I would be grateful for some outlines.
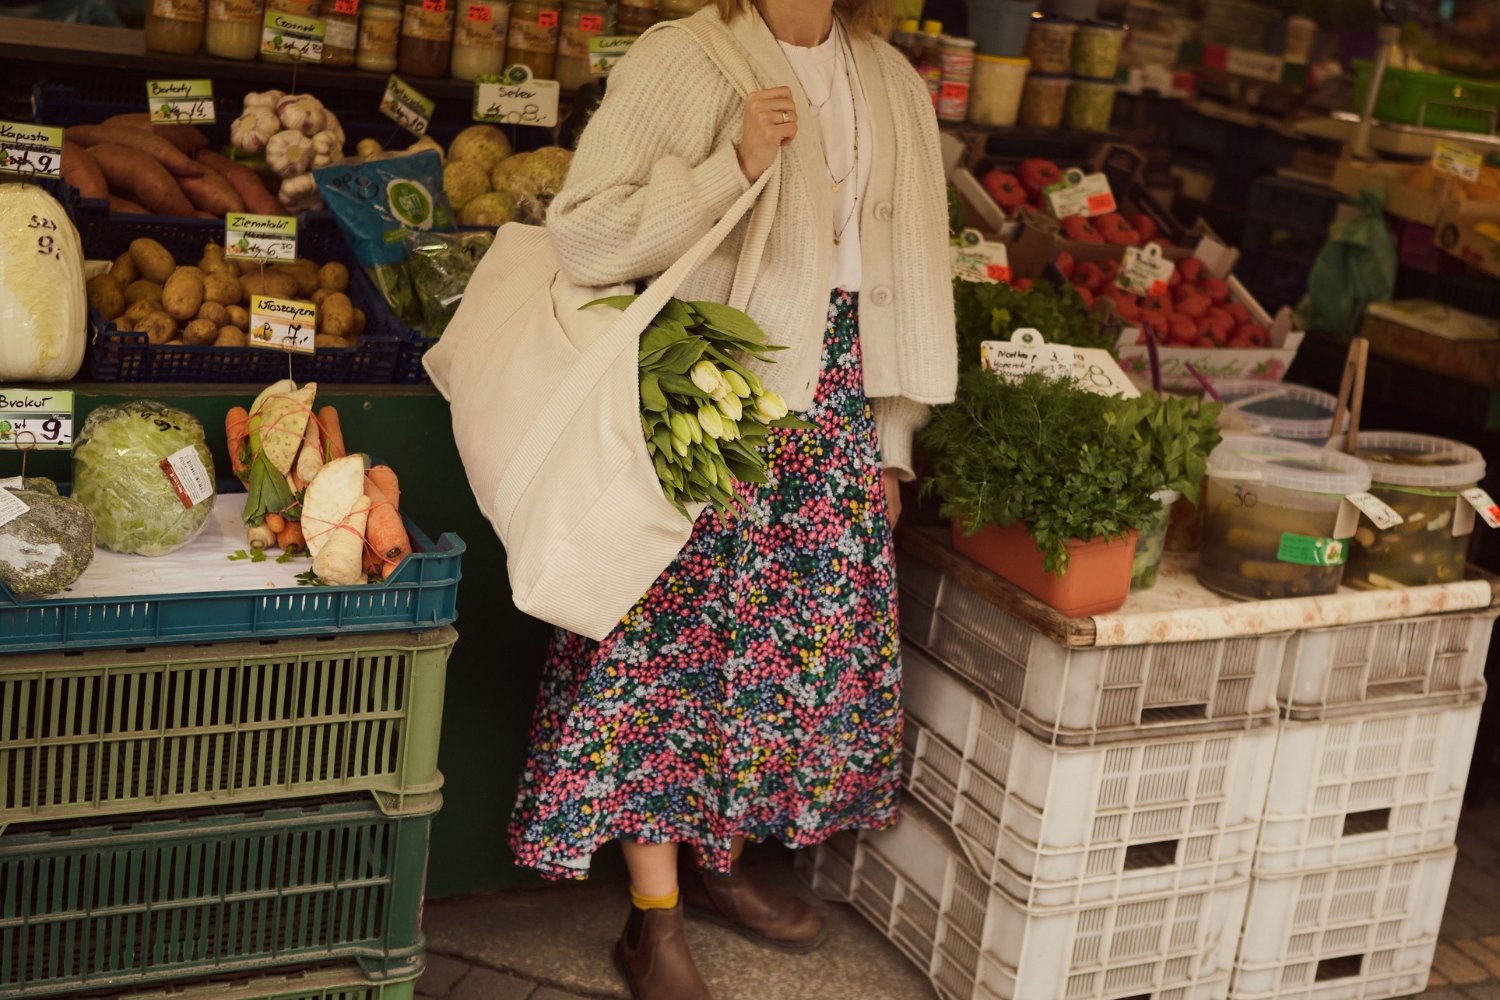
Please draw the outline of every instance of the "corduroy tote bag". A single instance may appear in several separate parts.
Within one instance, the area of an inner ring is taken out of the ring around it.
[[[633,291],[628,285],[603,288],[573,285],[562,271],[544,228],[507,223],[476,269],[453,320],[423,360],[434,385],[450,403],[456,443],[476,500],[505,546],[513,601],[525,613],[596,640],[603,640],[679,553],[694,527],[665,497],[645,445],[640,419],[638,337],[683,282],[753,208],[728,305],[744,310],[765,248],[779,190],[779,159],[710,230],[622,312],[606,306],[578,308],[596,298]],[[699,17],[664,23],[655,30],[689,30],[742,95],[759,88],[747,62],[737,48],[725,55],[727,32]],[[688,508],[695,519],[702,506]]]

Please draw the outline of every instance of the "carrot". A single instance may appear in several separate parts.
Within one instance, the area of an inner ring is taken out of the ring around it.
[[[248,467],[241,455],[249,435],[249,414],[245,407],[235,405],[226,412],[225,423],[228,450],[234,473],[242,479],[248,472]]]
[[[87,149],[75,143],[65,140],[62,147],[63,151],[61,171],[64,180],[79,190],[81,197],[91,199],[102,199],[108,196],[107,183],[97,163]]]
[[[301,525],[299,521],[285,521],[284,526],[277,534],[277,544],[286,552],[300,552],[306,550],[306,541]],[[266,521],[270,521],[269,514]]]
[[[382,571],[382,565],[381,561],[375,552],[366,544],[363,551],[362,560],[362,570],[366,576],[381,575]]]
[[[387,495],[367,473],[364,486],[364,492],[371,502],[366,525],[366,543],[381,561],[398,561],[411,552],[410,539],[398,511]]]
[[[240,196],[249,211],[261,214],[281,214],[283,209],[257,174],[243,165],[235,162],[210,149],[201,149],[194,155],[204,166],[212,169],[223,175]]]
[[[344,457],[347,453],[337,410],[332,405],[326,405],[317,411],[316,417],[325,443],[326,457],[330,460]]]
[[[152,131],[123,125],[78,125],[66,128],[66,138],[88,148],[107,143],[135,149],[152,157],[174,175],[182,177],[200,177],[205,169],[186,155],[168,140]]]
[[[278,513],[268,513],[265,516],[265,523],[273,533],[279,534],[284,531],[288,523],[285,517]]]
[[[400,510],[400,490],[397,477],[393,470],[386,466],[374,466],[366,471],[367,479],[374,483],[390,502],[393,508]]]

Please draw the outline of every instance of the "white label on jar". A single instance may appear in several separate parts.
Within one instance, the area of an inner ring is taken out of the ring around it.
[[[1404,518],[1386,503],[1369,492],[1361,492],[1347,495],[1346,499],[1367,516],[1379,530],[1387,530],[1404,523]]]
[[[502,49],[506,40],[506,17],[495,10],[502,5],[486,2],[465,4],[463,8],[464,14],[456,23],[454,43],[459,46],[492,51]]]
[[[1500,528],[1500,508],[1484,489],[1477,487],[1468,490],[1462,491],[1461,495],[1488,526],[1492,528]]]
[[[406,6],[401,32],[408,37],[422,40],[447,41],[451,38],[453,27],[453,15],[451,11],[424,7]],[[424,4],[432,1],[424,0]]]
[[[209,7],[209,16],[212,21],[234,24],[259,24],[263,16],[263,6],[256,0],[211,0]]]
[[[0,487],[0,526],[7,524],[29,511],[29,506],[5,489]]]
[[[343,22],[330,20],[326,23],[324,43],[327,48],[350,50],[356,49],[358,34],[358,26],[356,21]]]
[[[191,508],[214,495],[214,485],[194,446],[189,445],[163,459],[159,465],[185,508]]]
[[[203,21],[205,12],[203,0],[153,0],[149,13],[155,16],[173,20],[191,21]]]

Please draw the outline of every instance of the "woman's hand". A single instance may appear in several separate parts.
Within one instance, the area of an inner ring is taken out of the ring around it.
[[[887,508],[886,512],[890,526],[894,529],[902,512],[902,505],[899,476],[895,470],[887,469],[883,471],[883,479]]]
[[[797,133],[797,117],[794,99],[789,86],[753,92],[747,96],[742,133],[738,149],[738,159],[743,172],[752,184],[773,164],[780,149],[792,142]]]

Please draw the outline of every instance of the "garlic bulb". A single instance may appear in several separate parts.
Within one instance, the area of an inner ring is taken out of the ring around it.
[[[304,174],[311,168],[315,153],[312,141],[300,132],[289,129],[274,134],[265,145],[266,165],[275,173],[283,178],[290,178]]]
[[[247,94],[242,104],[246,110],[256,107],[265,107],[274,110],[279,102],[285,97],[284,92],[277,90],[270,90],[263,92]]]
[[[305,173],[288,179],[282,183],[278,192],[278,199],[286,210],[294,213],[320,208],[322,204],[312,173]]]
[[[327,114],[321,103],[315,98],[305,95],[297,97],[287,97],[277,104],[276,112],[284,128],[297,131],[306,136],[311,136],[324,129]]]
[[[252,154],[260,152],[265,148],[269,139],[280,130],[281,124],[271,107],[255,106],[249,108],[230,125],[230,136],[233,146],[239,151]]]

